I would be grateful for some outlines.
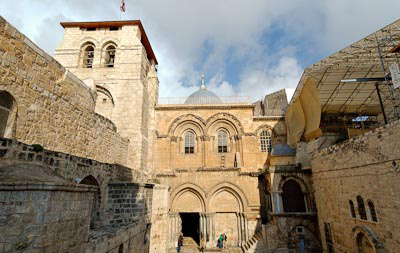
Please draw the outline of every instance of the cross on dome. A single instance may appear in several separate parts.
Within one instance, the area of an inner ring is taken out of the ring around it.
[[[201,89],[203,89],[203,90],[207,88],[205,88],[204,79],[204,71],[202,74],[202,84]]]

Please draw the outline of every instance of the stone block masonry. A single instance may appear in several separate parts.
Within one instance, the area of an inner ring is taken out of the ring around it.
[[[55,58],[71,72],[82,80],[91,82],[100,97],[104,90],[113,102],[107,106],[103,106],[103,101],[97,101],[96,112],[109,118],[117,127],[120,134],[129,140],[127,151],[127,164],[130,168],[139,169],[150,175],[153,165],[154,115],[154,109],[158,99],[158,83],[155,60],[148,51],[150,45],[146,48],[143,41],[146,35],[140,24],[128,21],[123,24],[116,22],[97,22],[95,30],[88,30],[79,23],[73,23],[64,26],[64,37],[55,52]],[[89,43],[94,48],[93,65],[89,68],[83,65],[82,52]],[[105,51],[109,44],[115,45],[115,63],[112,68],[105,65]],[[118,27],[118,30],[109,30],[110,26]]]
[[[118,227],[127,224],[141,222],[150,223],[151,216],[152,192],[153,184],[124,183],[109,183],[106,203],[106,215],[107,225]]]
[[[62,66],[55,60],[40,49],[21,33],[0,17],[0,91],[8,92],[14,98],[15,120],[12,133],[8,138],[13,138],[29,144],[39,144],[48,149],[97,160],[101,162],[127,164],[127,153],[129,141],[118,134],[115,125],[109,120],[100,115],[95,113],[95,103],[96,93]]]
[[[83,179],[87,176],[91,175],[97,179],[100,186],[105,185],[111,180],[128,181],[144,181],[144,174],[140,171],[134,170],[118,164],[110,164],[100,162],[86,158],[49,150],[45,149],[40,151],[36,150],[33,146],[11,139],[0,138],[0,163],[3,165],[7,164],[24,163],[40,164],[47,166],[59,175],[71,181],[78,181]]]
[[[91,207],[90,203],[94,196],[95,187],[80,185],[81,186],[64,185],[49,183],[41,183],[15,184],[0,182],[0,252],[83,252],[86,246],[89,230]]]
[[[335,252],[358,252],[358,238],[368,238],[362,245],[379,252],[398,252],[400,240],[400,224],[398,220],[398,212],[400,185],[400,166],[400,121],[396,121],[339,144],[330,147],[313,154],[312,162],[313,178],[320,230],[322,243],[324,247],[324,252],[328,252],[326,241],[325,224],[329,224]],[[351,200],[355,209],[353,215],[350,204]],[[371,202],[374,206],[374,212],[370,206]],[[364,218],[362,213],[366,214]]]

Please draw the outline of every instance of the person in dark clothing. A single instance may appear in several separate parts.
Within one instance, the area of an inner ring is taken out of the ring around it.
[[[178,244],[177,251],[179,253],[181,252],[181,248],[183,244],[183,237],[182,232],[179,236],[178,240]]]
[[[227,244],[226,246],[227,237],[225,232],[223,235],[223,248],[226,248]]]

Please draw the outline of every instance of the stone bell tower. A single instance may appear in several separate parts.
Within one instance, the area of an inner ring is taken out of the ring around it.
[[[140,20],[131,21],[79,22],[66,22],[60,23],[65,30],[63,39],[55,52],[55,57],[60,63],[97,92],[95,112],[114,122],[119,133],[130,140],[126,166],[141,170],[147,174],[152,172],[154,128],[154,108],[157,103],[159,83],[156,70],[157,60]]]

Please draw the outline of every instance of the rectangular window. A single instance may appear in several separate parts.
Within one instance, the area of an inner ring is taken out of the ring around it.
[[[85,30],[90,31],[96,31],[96,28],[88,28]]]
[[[185,147],[185,154],[193,154],[194,152],[194,147]]]
[[[324,223],[324,231],[326,243],[327,248],[328,252],[329,253],[334,253],[334,249],[333,244],[332,235],[330,223]]]
[[[221,153],[227,153],[227,146],[218,146],[218,152]]]
[[[119,30],[119,27],[115,26],[116,27],[110,27],[109,30],[111,31],[115,31]]]

